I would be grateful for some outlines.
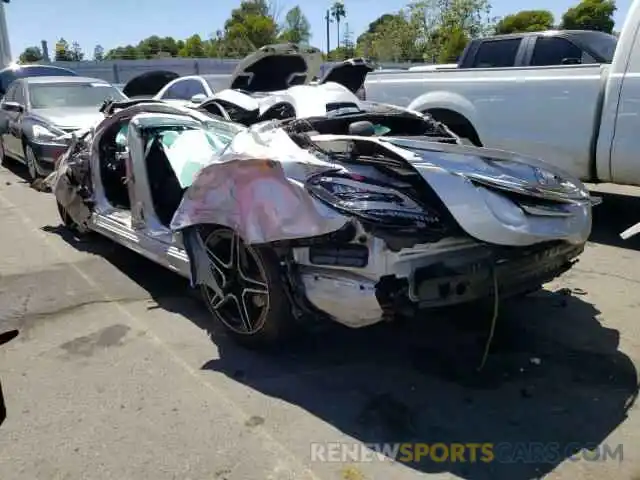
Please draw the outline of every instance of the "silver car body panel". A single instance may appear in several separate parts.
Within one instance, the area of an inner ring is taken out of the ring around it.
[[[394,250],[351,215],[340,213],[311,195],[304,184],[311,175],[331,169],[371,177],[381,175],[373,164],[346,163],[300,148],[284,130],[266,122],[250,128],[238,128],[238,134],[196,174],[168,226],[162,224],[154,207],[145,161],[148,150],[142,131],[173,124],[196,128],[213,119],[208,115],[182,107],[144,104],[117,112],[88,133],[91,151],[83,155],[65,155],[50,180],[57,199],[77,222],[190,279],[193,285],[204,284],[218,290],[209,270],[207,255],[197,227],[203,224],[225,225],[237,232],[248,243],[258,244],[319,237],[353,226],[360,244],[368,246],[369,260],[365,267],[315,265],[311,260],[309,246],[295,246],[290,249],[307,301],[324,314],[348,326],[359,327],[380,321],[384,312],[376,293],[381,280],[390,276],[408,281],[409,300],[436,306],[454,304],[466,298],[439,299],[436,284],[418,291],[416,272],[446,261],[452,265],[491,260],[491,246],[528,247],[556,241],[581,247],[591,230],[591,203],[586,189],[579,181],[546,164],[505,152],[414,140],[338,135],[312,135],[311,140],[328,152],[343,152],[354,142],[368,142],[402,163],[403,168],[419,173],[446,206],[465,234]],[[129,121],[126,182],[131,202],[130,211],[112,206],[107,199],[100,173],[100,139],[106,130],[121,121]],[[79,172],[83,163],[89,165],[91,187],[90,209],[70,191],[76,188],[67,181],[69,172]],[[536,199],[553,199],[556,206],[548,211],[536,204]],[[306,101],[326,104],[328,96],[306,94]],[[335,88],[330,84],[313,88],[326,93]],[[530,204],[528,213],[518,203],[524,197]],[[296,99],[302,89],[295,87],[288,94]],[[309,110],[319,109],[319,105],[309,105]]]

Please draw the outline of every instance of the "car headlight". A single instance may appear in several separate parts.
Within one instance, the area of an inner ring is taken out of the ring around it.
[[[342,213],[357,216],[363,221],[402,227],[412,226],[416,227],[441,226],[441,218],[437,213],[419,204],[409,196],[398,190],[376,181],[362,176],[337,172],[324,172],[310,177],[306,183],[307,188],[312,195]]]
[[[48,141],[52,141],[61,135],[50,130],[40,125],[34,125],[32,128],[32,133],[35,139],[40,140]]]

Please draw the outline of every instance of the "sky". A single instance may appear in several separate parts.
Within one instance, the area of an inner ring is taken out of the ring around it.
[[[83,0],[58,0],[54,1],[34,0],[13,0],[5,6],[12,55],[16,59],[27,46],[39,46],[41,40],[47,40],[51,53],[58,38],[63,37],[70,43],[78,41],[87,58],[91,58],[95,44],[101,44],[105,50],[127,44],[136,44],[142,39],[151,35],[168,36],[183,39],[197,33],[207,39],[217,30],[222,28],[232,9],[239,5],[240,0]],[[340,29],[347,23],[355,38],[367,28],[368,24],[383,14],[397,11],[405,6],[409,0],[343,0],[348,14]],[[311,44],[326,50],[326,30],[324,18],[325,12],[332,2],[328,0],[277,0],[276,4],[283,20],[287,10],[296,5],[300,6],[310,22],[312,33]],[[493,0],[492,16],[501,16],[527,9],[545,9],[554,13],[557,22],[566,9],[577,4],[579,0]],[[632,0],[617,0],[616,29],[620,29]],[[331,24],[331,48],[335,48],[336,24]]]

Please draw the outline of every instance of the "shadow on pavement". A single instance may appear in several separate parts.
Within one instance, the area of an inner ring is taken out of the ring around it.
[[[603,203],[593,208],[593,226],[592,233],[589,240],[594,243],[635,250],[640,250],[640,235],[624,240],[620,239],[620,233],[640,221],[640,197],[615,193],[593,192],[595,196],[602,197]]]
[[[6,158],[2,166],[17,177],[18,177],[16,183],[20,183],[30,185],[30,182],[26,165],[15,160],[11,158]]]
[[[43,178],[39,178],[34,181],[30,180],[26,165],[8,157],[2,165],[4,167],[18,178],[15,183],[25,184],[36,190],[43,192],[48,192],[51,190],[44,185]]]
[[[47,232],[58,234],[78,249],[102,256],[146,290],[161,308],[182,314],[212,334],[220,355],[201,368],[220,372],[259,392],[295,405],[361,442],[492,443],[497,459],[490,463],[469,461],[449,462],[422,461],[405,464],[419,472],[448,472],[463,478],[516,480],[542,477],[583,446],[599,444],[624,421],[638,389],[636,369],[630,359],[618,350],[620,332],[604,327],[596,317],[601,312],[581,298],[543,291],[505,306],[500,316],[489,360],[482,372],[477,371],[488,329],[489,312],[445,317],[426,314],[410,322],[383,324],[360,330],[349,330],[336,325],[325,325],[279,354],[260,354],[237,347],[211,323],[207,311],[191,294],[186,280],[107,240],[93,236],[80,241],[57,227],[44,227]],[[557,448],[543,457],[530,442]],[[309,443],[323,439],[308,438]]]

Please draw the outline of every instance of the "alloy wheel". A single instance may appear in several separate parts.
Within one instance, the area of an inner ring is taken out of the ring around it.
[[[39,175],[37,164],[37,160],[35,154],[30,146],[27,146],[25,152],[26,162],[30,179],[33,180],[37,179]]]
[[[205,286],[205,296],[211,311],[226,327],[236,333],[244,335],[252,335],[259,331],[264,325],[270,306],[269,289],[266,272],[259,255],[254,248],[245,244],[239,236],[230,230],[220,229],[209,234],[205,241],[206,252],[209,260],[209,268],[220,290],[218,294],[209,286]]]

